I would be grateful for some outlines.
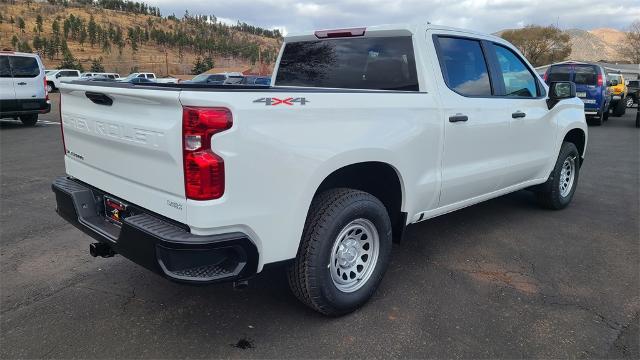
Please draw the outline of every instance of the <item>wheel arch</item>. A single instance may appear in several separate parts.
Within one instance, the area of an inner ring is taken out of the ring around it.
[[[584,160],[586,145],[587,137],[586,133],[583,129],[579,128],[573,128],[567,132],[563,138],[563,142],[570,142],[574,144],[578,150],[580,157],[580,166]]]
[[[355,163],[348,164],[334,170],[325,176],[314,192],[313,198],[321,192],[329,189],[342,187],[355,189],[367,192],[378,198],[386,206],[392,225],[393,237],[394,241],[399,242],[403,235],[406,224],[407,214],[403,210],[405,199],[404,185],[400,173],[397,168],[387,162],[379,161],[364,161]]]

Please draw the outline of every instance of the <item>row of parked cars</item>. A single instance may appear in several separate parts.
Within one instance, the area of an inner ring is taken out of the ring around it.
[[[588,122],[592,125],[599,125],[608,120],[609,115],[618,116],[624,115],[627,107],[631,107],[638,102],[638,79],[626,82],[622,74],[607,73],[602,65],[593,63],[570,62],[551,65],[544,74],[544,80],[549,84],[556,81],[573,81],[576,86],[576,95],[583,101]]]
[[[98,72],[88,72],[80,73],[80,71],[72,69],[59,69],[55,70],[46,70],[47,84],[47,88],[48,92],[52,92],[58,89],[62,81],[84,80],[95,81],[114,81],[134,83],[138,84],[151,83],[184,83],[197,84],[220,85],[246,85],[269,86],[271,82],[271,77],[250,75],[246,76],[241,73],[219,73],[213,74],[205,73],[197,75],[193,79],[184,81],[172,77],[160,78],[151,72],[138,72],[132,73],[122,79],[118,73]]]

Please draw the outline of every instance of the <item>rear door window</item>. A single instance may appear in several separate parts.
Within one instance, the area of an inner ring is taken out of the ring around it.
[[[577,65],[575,67],[574,82],[578,85],[597,85],[597,72],[595,67],[590,65]]]
[[[30,78],[37,77],[40,73],[40,69],[36,58],[32,57],[14,56],[10,56],[9,60],[13,77],[18,78]]]
[[[447,86],[454,91],[464,96],[492,96],[492,89],[487,66],[483,53],[480,41],[472,39],[438,36],[438,57],[440,64]]]
[[[10,68],[8,56],[0,56],[0,78],[11,78],[11,70]]]
[[[332,88],[385,90],[419,91],[412,39],[409,35],[396,37],[346,38],[287,43],[283,52],[276,79],[275,84],[282,86],[319,87]]]
[[[547,82],[566,81],[571,81],[571,65],[558,65],[556,66],[551,66],[547,78]]]

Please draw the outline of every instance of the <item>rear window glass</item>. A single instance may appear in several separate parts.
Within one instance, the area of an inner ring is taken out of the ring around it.
[[[5,78],[9,78],[11,77],[11,73],[9,63],[8,57],[6,56],[0,56],[0,77]]]
[[[547,78],[547,82],[564,81],[571,81],[571,66],[565,65],[560,65],[556,66],[552,66],[549,70],[548,76]]]
[[[438,45],[439,47],[438,56],[445,78],[448,87],[460,94],[466,96],[492,96],[492,90],[486,63],[479,40],[447,37],[438,37]]]
[[[13,77],[19,78],[23,77],[27,77],[29,78],[39,76],[40,72],[39,66],[37,60],[33,57],[11,56],[9,58],[10,60]]]
[[[575,68],[574,83],[582,85],[597,85],[597,73],[595,67],[591,66],[576,66]]]
[[[418,91],[418,85],[412,40],[409,36],[397,37],[349,38],[287,43],[282,56],[275,83],[281,86],[322,87],[333,88],[387,90]]]

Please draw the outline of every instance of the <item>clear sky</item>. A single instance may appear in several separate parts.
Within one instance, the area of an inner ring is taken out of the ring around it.
[[[617,0],[613,1],[591,0],[392,0],[329,0],[325,1],[267,0],[146,0],[147,4],[159,6],[164,16],[174,13],[180,17],[187,8],[191,14],[212,14],[225,21],[234,22],[238,20],[266,28],[279,28],[289,33],[308,30],[383,24],[428,21],[432,23],[487,32],[494,32],[508,28],[517,28],[527,24],[549,25],[557,23],[562,29],[577,28],[588,30],[594,28],[609,27],[622,30],[634,20],[640,20],[640,0]]]

